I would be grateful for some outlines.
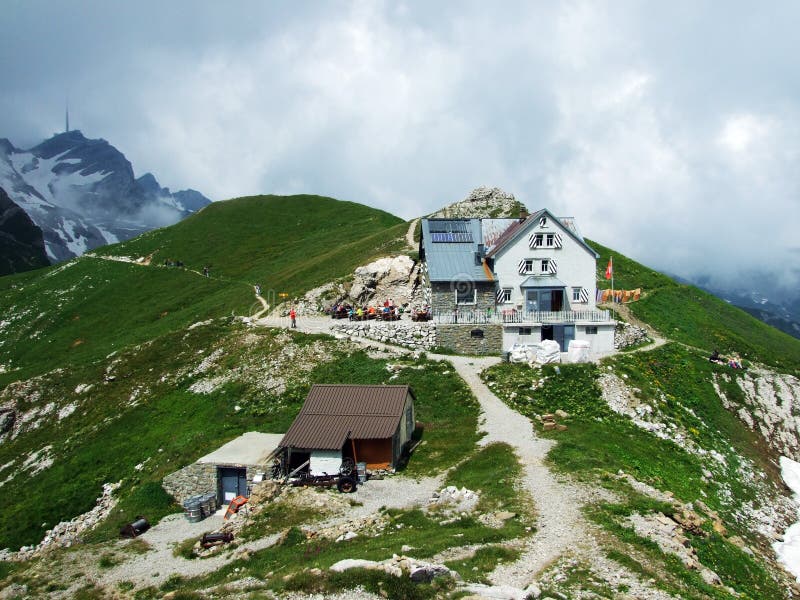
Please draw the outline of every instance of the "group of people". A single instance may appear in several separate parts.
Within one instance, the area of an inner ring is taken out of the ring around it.
[[[726,365],[734,369],[743,369],[744,367],[741,359],[738,354],[726,359],[719,354],[718,350],[715,349],[709,358],[709,361],[717,364]]]
[[[347,318],[350,320],[369,320],[373,319],[390,320],[399,320],[403,312],[403,308],[395,304],[393,299],[389,298],[384,301],[383,305],[374,306],[376,305],[354,307],[348,303],[340,303],[332,305],[328,311],[332,318]]]

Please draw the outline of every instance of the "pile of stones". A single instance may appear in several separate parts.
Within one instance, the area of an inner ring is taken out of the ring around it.
[[[37,546],[24,546],[14,554],[5,549],[0,555],[3,560],[14,560],[23,561],[42,555],[50,549],[61,547],[69,547],[81,541],[82,534],[92,529],[101,521],[105,519],[116,504],[117,500],[112,493],[121,486],[121,481],[116,483],[104,483],[102,495],[96,500],[96,506],[89,511],[69,521],[61,522],[51,529],[47,531],[42,541]]]
[[[651,341],[649,335],[645,329],[626,322],[618,322],[614,335],[614,343],[615,349],[620,350],[632,346]]]

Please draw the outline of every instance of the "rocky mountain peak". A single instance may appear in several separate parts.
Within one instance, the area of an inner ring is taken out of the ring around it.
[[[79,129],[57,134],[28,150],[18,150],[7,140],[0,141],[0,185],[5,188],[11,198],[43,232],[48,256],[54,261],[66,260],[101,245],[128,239],[150,229],[174,223],[211,202],[203,195],[192,190],[172,194],[168,188],[162,188],[152,174],[147,173],[135,180],[133,167],[124,154],[104,139],[88,139]]]
[[[460,218],[501,218],[505,217],[512,218],[520,216],[520,210],[526,208],[515,197],[512,193],[506,192],[497,187],[490,188],[482,186],[473,189],[466,198],[451,204],[430,215],[431,218],[441,218],[445,217]]]

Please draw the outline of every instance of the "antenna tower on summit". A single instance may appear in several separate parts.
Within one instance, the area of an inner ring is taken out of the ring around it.
[[[65,114],[66,120],[66,127],[65,132],[69,134],[70,129],[69,124],[69,116],[68,103],[67,101]]]

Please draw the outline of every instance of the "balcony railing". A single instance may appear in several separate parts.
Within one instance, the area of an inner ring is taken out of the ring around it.
[[[571,323],[578,322],[607,323],[612,321],[609,310],[563,311],[522,311],[511,309],[495,311],[491,310],[487,311],[460,309],[451,311],[433,311],[433,322],[447,324],[498,324]]]

